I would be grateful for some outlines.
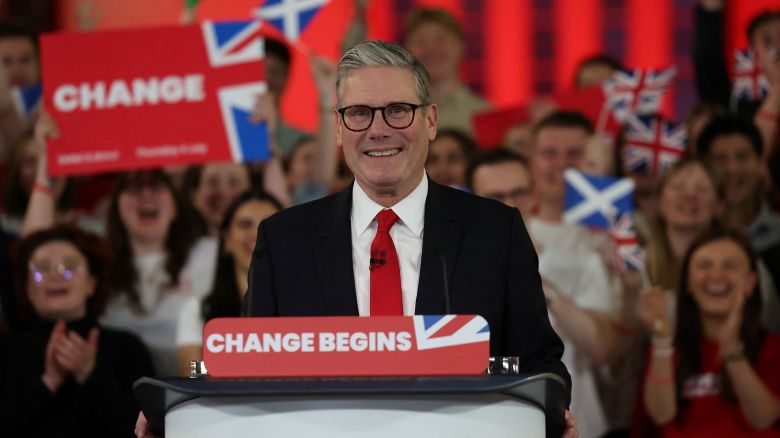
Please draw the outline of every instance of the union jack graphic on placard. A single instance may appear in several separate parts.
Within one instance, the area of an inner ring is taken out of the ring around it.
[[[633,203],[634,181],[629,178],[618,178],[602,176],[588,175],[573,169],[567,169],[564,173],[565,185],[565,209],[563,218],[566,223],[583,225],[592,228],[606,229],[612,226],[623,213],[631,210]]]
[[[626,119],[626,144],[624,150],[624,167],[627,172],[640,172],[657,174],[670,164],[678,160],[684,153],[687,141],[687,132],[684,124],[675,124],[657,116],[631,116]]]
[[[742,50],[736,49],[734,57],[734,71],[735,73],[732,88],[732,106],[738,102],[749,101],[760,101],[765,97],[769,89],[769,84],[767,79],[757,64],[753,52],[749,50]]]
[[[260,60],[264,58],[263,36],[261,32],[262,22],[254,20],[246,21],[214,22],[203,22],[202,27],[209,59],[211,67],[218,67]]]
[[[415,336],[418,350],[448,347],[480,342],[485,342],[490,340],[489,326],[485,319],[479,316],[469,315],[414,315]]]
[[[251,123],[250,119],[255,103],[255,95],[264,94],[267,90],[266,82],[258,82],[229,87],[223,87],[218,92],[220,107],[225,125],[233,161],[238,162],[264,161],[271,157],[271,151],[267,123]]]
[[[604,85],[604,90],[607,97],[607,103],[610,109],[618,120],[623,122],[632,114],[651,114],[660,112],[662,99],[676,75],[676,67],[670,67],[662,70],[650,69],[646,70],[640,69],[629,71],[618,71]]]
[[[297,41],[300,37],[311,21],[324,5],[328,4],[328,0],[268,0],[256,10],[256,16],[264,20],[283,32],[286,38],[291,41]]]
[[[634,224],[633,212],[625,212],[618,220],[614,226],[610,229],[610,233],[615,243],[617,255],[618,268],[623,271],[638,271],[644,268],[645,256],[644,249],[640,246]]]

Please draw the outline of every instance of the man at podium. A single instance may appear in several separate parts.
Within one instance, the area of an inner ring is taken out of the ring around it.
[[[430,101],[428,72],[406,50],[397,45],[379,41],[366,41],[347,51],[339,63],[336,88],[338,108],[334,113],[338,143],[356,180],[348,189],[326,198],[279,212],[261,224],[250,270],[249,289],[244,302],[246,315],[256,317],[276,316],[397,315],[458,313],[482,315],[490,324],[492,356],[519,356],[523,372],[552,372],[564,378],[571,388],[570,376],[560,359],[564,348],[548,319],[539,275],[537,257],[518,210],[502,204],[437,184],[427,178],[424,168],[430,142],[436,137],[438,108]]]
[[[338,108],[334,113],[337,139],[356,181],[341,193],[279,212],[261,223],[249,275],[249,289],[244,300],[245,315],[253,317],[286,316],[363,316],[437,314],[479,314],[490,324],[492,356],[519,356],[521,373],[556,373],[567,382],[567,399],[571,386],[570,376],[561,360],[563,344],[549,323],[539,274],[537,257],[518,210],[499,203],[430,182],[424,170],[429,144],[437,132],[437,108],[428,94],[430,78],[422,65],[400,46],[379,41],[364,41],[348,51],[340,60],[336,85]],[[567,410],[565,438],[578,437],[573,418]],[[145,418],[140,416],[135,435],[150,437]]]

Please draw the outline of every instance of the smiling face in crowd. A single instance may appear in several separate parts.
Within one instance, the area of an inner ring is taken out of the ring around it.
[[[252,254],[257,238],[257,232],[260,222],[278,211],[276,207],[269,202],[255,199],[252,199],[242,204],[236,211],[223,237],[225,250],[233,257],[236,268],[247,272],[251,263]]]
[[[697,163],[689,163],[676,171],[673,175],[669,176],[661,190],[659,201],[659,213],[668,226],[683,229],[695,230],[706,228],[720,212],[721,205],[714,182],[701,164]]]
[[[43,319],[50,320],[63,319],[67,321],[79,319],[86,316],[87,301],[94,292],[96,281],[89,271],[86,259],[76,246],[65,240],[53,240],[40,245],[31,255],[27,285],[27,293],[31,303],[37,315]]]
[[[222,221],[226,209],[235,198],[250,187],[250,176],[247,167],[242,164],[232,163],[216,163],[203,166],[199,184],[192,196],[193,205],[201,214],[211,229],[216,229]]]
[[[700,247],[691,255],[687,279],[689,292],[693,297],[703,315],[718,317],[723,317],[729,314],[740,294],[746,299],[753,293],[757,280],[756,273],[752,271],[749,257],[742,248],[732,240],[723,238],[705,244]]]
[[[541,129],[536,135],[534,150],[531,162],[532,175],[536,192],[540,200],[557,203],[562,202],[565,194],[565,183],[563,175],[565,168],[580,168],[583,162],[586,145],[589,135],[584,129],[577,127],[559,127],[551,126]]]
[[[170,226],[177,214],[175,201],[171,188],[160,178],[151,173],[141,173],[133,178],[119,195],[118,202],[119,217],[126,228],[131,241],[142,242],[146,244],[164,244]]]
[[[760,173],[762,164],[760,158],[754,149],[749,139],[741,134],[735,133],[714,138],[710,147],[710,163],[722,179],[725,190],[726,202],[730,205],[743,205],[754,200],[760,186]]]

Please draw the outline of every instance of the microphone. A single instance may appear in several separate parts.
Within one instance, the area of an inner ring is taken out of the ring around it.
[[[446,261],[444,256],[442,252],[433,242],[429,241],[424,241],[433,254],[439,258],[442,269],[443,288],[443,292],[445,303],[445,314],[451,314],[450,301],[450,297],[448,285],[448,278]]]
[[[386,261],[386,251],[381,251],[379,252],[375,252],[371,254],[370,260],[369,271],[373,271],[385,265]]]

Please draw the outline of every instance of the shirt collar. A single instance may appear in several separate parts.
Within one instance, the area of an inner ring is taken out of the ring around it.
[[[412,192],[396,204],[390,207],[398,216],[401,222],[417,235],[421,237],[424,225],[424,212],[428,189],[428,183],[427,174],[424,173],[420,183]],[[376,216],[384,207],[373,201],[356,181],[353,185],[353,197],[351,217],[353,229],[357,235],[362,235],[369,227]]]

